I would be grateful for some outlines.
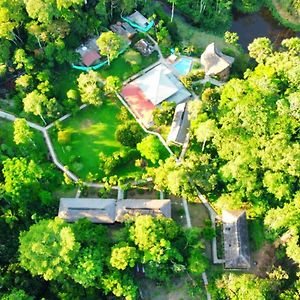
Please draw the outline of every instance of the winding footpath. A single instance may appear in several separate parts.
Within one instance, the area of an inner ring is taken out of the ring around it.
[[[76,183],[80,180],[78,177],[59,162],[49,135],[48,130],[54,126],[56,121],[49,124],[44,127],[26,120],[27,124],[32,128],[42,133],[44,137],[51,159],[55,165],[71,179]],[[171,69],[175,76],[179,79],[180,76],[172,66],[163,56],[160,48],[156,41],[147,33],[147,37],[155,44],[155,49],[159,55],[159,60],[155,63],[129,78],[123,83],[124,85],[142,75],[159,64],[163,64],[167,67]],[[161,135],[159,133],[146,129],[139,119],[134,113],[126,102],[118,92],[116,95],[120,101],[132,115],[146,133],[157,136],[171,156],[176,156]],[[212,224],[213,229],[215,229],[215,223],[218,215],[205,197],[200,192],[196,187],[194,183],[190,180],[190,183],[194,186],[197,191],[199,198],[206,208],[208,210]],[[224,260],[217,258],[217,248],[216,237],[212,241],[212,255],[214,264],[219,264],[224,263]],[[0,118],[14,122],[17,118],[16,116],[10,113],[0,110]],[[180,156],[176,161],[180,165],[188,148],[189,138],[188,134]],[[187,201],[183,198],[183,204],[187,221],[187,227],[192,227]],[[96,188],[100,188],[105,187],[103,183],[81,182],[84,186]],[[211,296],[207,289],[208,281],[206,273],[202,272],[202,277],[206,290],[207,300],[211,300]],[[124,197],[124,191],[117,186],[113,186],[112,189],[118,190],[118,199]],[[205,77],[202,83],[209,81],[215,85],[220,86],[221,83],[208,77]],[[57,121],[64,121],[72,115],[70,113],[63,116],[59,119]],[[80,106],[80,110],[84,109],[88,105],[84,104]],[[80,189],[77,190],[76,197],[80,197]],[[198,99],[198,97],[192,92],[193,99]],[[162,191],[160,196],[163,197]],[[151,181],[150,177],[147,181]],[[133,183],[139,183],[138,181]]]

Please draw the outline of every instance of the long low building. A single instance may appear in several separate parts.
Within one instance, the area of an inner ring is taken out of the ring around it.
[[[229,211],[224,209],[222,212],[223,233],[224,239],[225,268],[232,269],[247,269],[251,267],[250,258],[250,254],[248,232],[246,216],[246,212],[242,210],[235,210]]]
[[[59,211],[58,216],[63,219],[69,222],[74,222],[81,218],[85,218],[89,219],[92,223],[104,223],[111,224],[115,222],[115,215],[116,199],[103,199],[81,198],[61,198],[60,201]]]
[[[163,216],[171,218],[171,202],[169,199],[165,200],[157,200],[135,199],[126,199],[117,201],[116,212],[116,222],[124,222],[129,216],[129,218],[138,214],[139,215]]]
[[[82,218],[88,218],[91,222],[96,223],[112,224],[116,222],[123,222],[130,217],[138,215],[164,216],[170,218],[171,218],[171,200],[167,199],[162,200],[132,199],[117,200],[113,199],[86,198],[61,198],[60,203],[58,216],[68,222],[74,222]]]
[[[182,146],[186,138],[189,128],[188,111],[187,106],[187,102],[183,103],[181,103],[177,105],[175,111],[172,123],[169,134],[167,140],[167,142],[176,144]]]

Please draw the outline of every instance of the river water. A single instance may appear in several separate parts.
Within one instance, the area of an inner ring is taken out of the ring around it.
[[[298,31],[297,33],[290,29],[283,26],[276,21],[272,16],[270,12],[266,9],[262,9],[260,12],[252,14],[242,14],[235,11],[233,15],[233,22],[230,31],[237,32],[240,38],[239,42],[243,47],[246,50],[249,43],[251,43],[255,38],[260,37],[267,37],[271,39],[275,44],[275,45],[279,45],[283,39],[291,37],[296,36],[300,37],[300,33]]]

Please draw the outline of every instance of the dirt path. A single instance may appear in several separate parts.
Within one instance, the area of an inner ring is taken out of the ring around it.
[[[250,272],[258,276],[263,278],[266,277],[266,273],[270,271],[276,260],[275,251],[276,248],[274,244],[266,243],[265,243],[260,250],[254,253],[252,258],[255,263],[256,261],[255,265],[251,267]]]

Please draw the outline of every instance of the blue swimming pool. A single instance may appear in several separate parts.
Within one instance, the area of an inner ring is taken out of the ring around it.
[[[189,58],[184,58],[186,57],[182,58],[181,58],[176,62],[174,64],[175,69],[177,70],[179,74],[183,76],[189,73],[190,70],[193,62],[193,60]]]

